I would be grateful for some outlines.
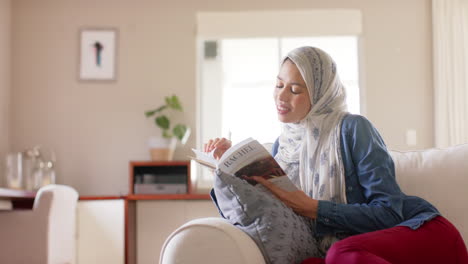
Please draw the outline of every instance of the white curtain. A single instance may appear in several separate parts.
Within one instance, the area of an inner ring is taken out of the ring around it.
[[[434,68],[434,84],[435,122],[435,139],[436,147],[445,147],[464,143],[468,143],[468,0],[432,0],[433,24],[433,46]]]

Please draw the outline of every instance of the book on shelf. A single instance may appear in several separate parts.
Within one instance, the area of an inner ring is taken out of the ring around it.
[[[213,157],[213,152],[209,153],[194,149],[192,149],[195,154],[195,157],[189,157],[193,160],[204,166],[214,169],[218,169],[227,174],[244,179],[254,186],[258,184],[255,180],[248,178],[252,176],[260,176],[270,181],[276,185],[288,191],[292,191],[297,190],[297,188],[288,177],[281,167],[263,145],[253,138],[248,138],[229,148],[218,160]]]

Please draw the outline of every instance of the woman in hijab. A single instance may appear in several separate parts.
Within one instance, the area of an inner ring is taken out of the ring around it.
[[[345,90],[338,76],[335,63],[329,55],[320,49],[312,47],[302,47],[291,51],[282,61],[274,94],[279,119],[283,124],[282,132],[273,147],[273,156],[293,182],[299,187],[300,191],[288,192],[259,177],[253,177],[298,214],[314,220],[316,236],[327,252],[325,263],[468,263],[468,254],[460,234],[450,222],[441,216],[437,209],[426,201],[418,197],[408,196],[401,191],[396,181],[394,164],[380,135],[370,122],[363,116],[348,114],[345,99]],[[215,157],[220,157],[232,144],[226,139],[222,138],[209,141],[204,147],[207,152],[214,150]]]

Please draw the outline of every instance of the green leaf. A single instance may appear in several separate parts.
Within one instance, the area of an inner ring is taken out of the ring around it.
[[[168,107],[165,105],[162,106],[154,110],[148,111],[145,112],[145,116],[148,117],[150,117],[159,112],[160,112],[166,108]]]
[[[175,95],[171,96],[167,96],[165,99],[166,101],[166,105],[173,109],[181,111],[183,110],[180,102],[177,96]]]
[[[184,137],[186,133],[187,129],[187,127],[185,125],[179,124],[173,128],[173,133],[181,142]]]
[[[169,129],[170,125],[170,121],[169,120],[165,115],[160,115],[162,116],[158,116],[155,120],[156,125],[162,129],[164,130]]]

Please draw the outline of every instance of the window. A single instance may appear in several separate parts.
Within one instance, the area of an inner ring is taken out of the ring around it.
[[[328,52],[336,62],[341,79],[347,90],[348,111],[359,114],[360,105],[358,55],[358,38],[362,31],[360,10],[346,9],[314,9],[314,10],[227,12],[210,12],[197,14],[198,59],[197,64],[198,89],[197,116],[197,143],[199,147],[210,138],[221,137],[229,137],[235,143],[247,137],[253,137],[263,143],[272,142],[280,135],[280,128],[273,99],[273,90],[278,72],[280,59],[289,51],[300,46],[316,46]],[[204,171],[198,166],[193,166],[192,176],[197,189],[201,190],[212,187],[212,172]],[[210,52],[205,52],[205,48],[211,47]],[[303,27],[307,24],[320,26]],[[323,24],[324,19],[330,23]]]
[[[357,37],[310,37],[308,38],[276,38],[254,39],[225,39],[220,41],[220,63],[222,78],[221,90],[222,88],[221,121],[221,129],[223,137],[230,137],[233,142],[238,142],[248,137],[252,137],[262,142],[274,142],[280,132],[280,125],[277,119],[276,110],[272,96],[280,61],[291,50],[297,47],[308,45],[323,49],[333,57],[337,64],[339,74],[347,90],[347,101],[350,112],[359,114],[359,91],[358,82]],[[219,109],[212,109],[211,111],[219,111]]]
[[[292,49],[305,45],[318,47],[330,54],[337,64],[338,72],[347,92],[348,111],[359,114],[360,105],[359,100],[358,41],[356,36],[336,36],[332,37],[271,38],[246,38],[222,39],[215,42],[218,46],[218,56],[201,59],[201,69],[202,75],[200,91],[201,97],[201,125],[199,132],[203,142],[215,137],[228,137],[235,143],[251,136],[263,143],[273,143],[280,133],[280,124],[277,120],[276,109],[273,98],[273,92],[279,68],[280,60]]]

